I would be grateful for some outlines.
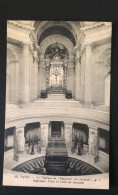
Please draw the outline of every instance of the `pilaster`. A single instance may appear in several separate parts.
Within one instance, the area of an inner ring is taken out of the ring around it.
[[[48,139],[48,135],[49,131],[48,133],[49,129],[49,124],[48,123],[45,123],[41,124],[41,146],[45,148],[47,147]]]
[[[22,79],[21,83],[22,93],[21,101],[26,104],[30,102],[30,69],[29,54],[29,45],[28,43],[24,43],[21,45],[22,57],[22,68],[21,66],[22,72],[21,70],[22,74]]]
[[[99,142],[98,129],[92,128],[94,127],[89,127],[89,139],[88,144],[89,142],[89,148],[88,157],[96,163],[99,159],[98,152]]]
[[[70,152],[72,145],[72,125],[74,124],[66,124],[65,122],[65,139],[67,150],[69,150]]]
[[[80,94],[79,95],[80,91],[80,70],[81,72],[80,67],[80,53],[78,48],[76,48],[75,51],[75,100],[79,100],[79,96]]]
[[[25,142],[24,131],[24,127],[19,127],[18,129],[17,127],[14,133],[14,159],[17,161],[19,161],[21,157],[22,158],[24,156],[25,150]]]
[[[92,48],[92,44],[87,43],[86,46],[86,55],[85,70],[85,104],[91,104],[92,98],[92,84],[91,82],[92,72],[91,68],[92,69],[91,65],[92,51],[91,52]]]

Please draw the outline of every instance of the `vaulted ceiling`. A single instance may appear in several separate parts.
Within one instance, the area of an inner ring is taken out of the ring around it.
[[[56,25],[51,27],[50,27],[44,30],[41,34],[38,41],[39,46],[40,44],[43,40],[44,39],[48,36],[51,35],[55,34],[59,34],[65,36],[70,39],[74,46],[76,43],[75,38],[71,32],[71,31],[66,28],[61,26]]]
[[[40,45],[43,40],[47,37],[51,35],[55,35],[56,34],[64,36],[70,40],[74,46],[76,45],[77,37],[79,33],[80,25],[80,23],[78,22],[62,21],[36,21],[34,24],[35,34],[37,38],[38,44]]]

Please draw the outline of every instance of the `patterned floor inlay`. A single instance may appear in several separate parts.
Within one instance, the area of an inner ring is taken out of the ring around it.
[[[87,175],[100,174],[101,172],[99,170],[92,166],[80,160],[74,158],[68,157],[68,168],[65,174],[65,170],[62,174],[62,172],[60,172],[60,175],[66,175],[66,176],[70,175],[74,176],[75,175]],[[25,162],[19,165],[13,169],[15,171],[28,173],[33,174],[41,174],[45,175],[49,173],[46,172],[45,165],[45,157],[38,157],[40,158],[36,158]],[[51,171],[50,175],[58,175],[59,175],[59,171],[58,169],[58,174],[57,173],[57,171],[58,167],[56,167]]]

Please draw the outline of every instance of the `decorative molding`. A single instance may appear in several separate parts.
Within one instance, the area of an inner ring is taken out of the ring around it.
[[[7,23],[10,24],[11,24],[17,27],[27,30],[34,30],[34,27],[29,26],[25,26],[27,25],[14,20],[8,20]]]
[[[85,32],[86,31],[88,31],[99,28],[106,25],[106,22],[97,22],[91,25],[89,25],[82,27],[81,26],[81,30]]]

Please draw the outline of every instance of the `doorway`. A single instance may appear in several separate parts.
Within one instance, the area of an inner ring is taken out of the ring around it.
[[[64,123],[60,121],[52,121],[51,124],[51,138],[59,138],[63,137]]]

